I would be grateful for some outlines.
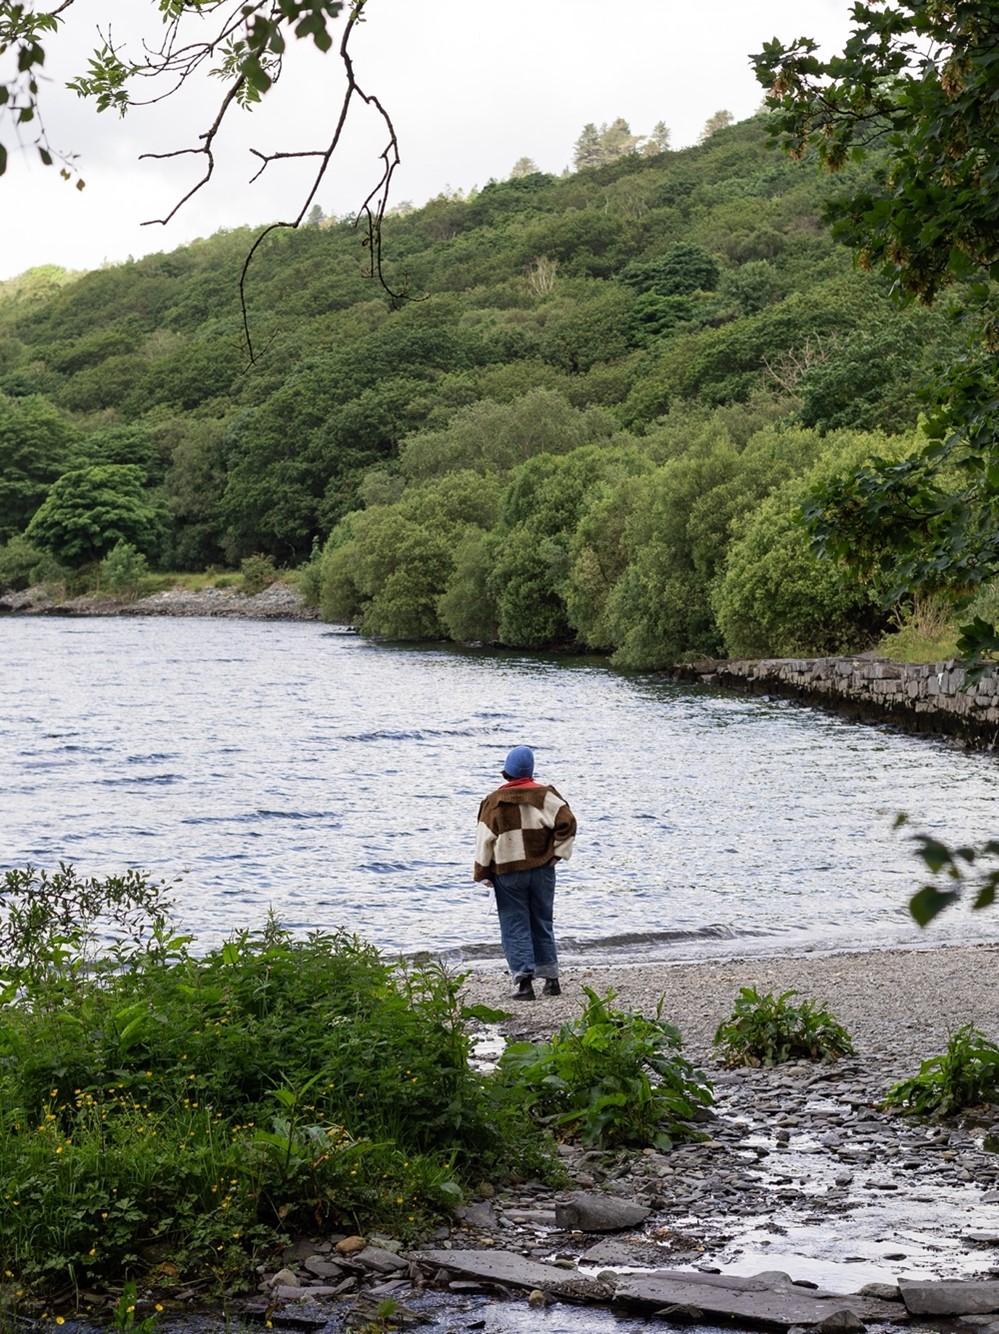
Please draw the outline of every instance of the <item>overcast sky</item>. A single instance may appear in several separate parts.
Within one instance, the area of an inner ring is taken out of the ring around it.
[[[476,0],[369,0],[366,19],[351,45],[359,84],[382,101],[396,124],[402,160],[393,189],[393,201],[420,204],[446,189],[467,191],[508,175],[518,158],[530,157],[542,171],[559,173],[571,164],[574,143],[584,125],[624,117],[635,134],[648,134],[659,120],[671,128],[674,149],[694,143],[709,115],[726,108],[739,120],[752,114],[763,98],[747,59],[772,37],[812,36],[830,50],[842,43],[850,25],[848,0]],[[84,68],[99,25],[138,56],[142,35],[159,33],[155,0],[76,0],[63,31],[49,42],[42,103],[52,144],[76,154],[87,187],[79,192],[39,163],[36,152],[16,153],[8,121],[0,136],[12,151],[7,173],[0,180],[0,280],[42,263],[84,270],[175,247],[225,228],[295,217],[307,186],[301,164],[273,163],[255,184],[248,184],[258,162],[248,152],[324,147],[342,84],[337,56],[320,57],[308,42],[291,49],[281,81],[252,114],[236,110],[218,145],[217,177],[166,226],[140,224],[164,216],[201,174],[191,157],[165,163],[138,160],[141,152],[186,147],[208,126],[221,85],[209,79],[180,99],[118,117],[111,111],[99,115],[61,85]],[[361,106],[316,198],[326,214],[353,214],[378,179],[381,139],[371,115]]]

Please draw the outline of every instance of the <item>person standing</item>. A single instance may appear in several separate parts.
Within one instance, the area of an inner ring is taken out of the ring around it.
[[[556,865],[571,856],[577,821],[567,803],[554,787],[534,781],[535,756],[530,746],[518,745],[509,750],[502,773],[505,782],[481,802],[478,814],[473,880],[491,884],[495,892],[503,952],[514,983],[514,998],[534,1000],[533,978],[544,978],[543,995],[560,995],[559,972],[553,921]]]

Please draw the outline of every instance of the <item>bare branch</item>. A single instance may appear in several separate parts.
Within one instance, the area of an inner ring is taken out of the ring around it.
[[[832,333],[828,338],[807,338],[801,350],[790,348],[780,353],[771,360],[765,356],[760,359],[767,375],[782,391],[792,397],[797,397],[797,386],[800,379],[810,368],[828,361],[837,342],[836,334]]]
[[[280,152],[267,154],[255,149],[251,150],[262,163],[251,180],[256,180],[271,162],[296,158],[316,157],[319,163],[310,188],[294,220],[271,223],[255,240],[245,260],[240,279],[240,299],[247,355],[252,363],[255,359],[247,306],[246,283],[251,263],[260,245],[271,232],[283,228],[297,229],[309,210],[328,169],[343,132],[351,104],[355,97],[377,110],[387,130],[388,140],[380,156],[383,165],[381,177],[358,210],[358,218],[365,217],[367,230],[365,244],[370,252],[369,275],[377,278],[384,289],[396,299],[402,299],[407,293],[393,291],[384,280],[381,245],[382,225],[393,174],[400,161],[397,136],[390,116],[378,98],[364,91],[357,81],[349,45],[353,29],[360,20],[365,0],[355,0],[341,39],[339,54],[347,76],[347,85],[329,144],[323,149]]]
[[[140,155],[140,159],[163,159],[187,155],[200,154],[205,155],[207,164],[204,175],[174,206],[164,218],[146,220],[140,225],[167,224],[176,214],[213,176],[215,163],[212,147],[227,110],[238,97],[242,80],[238,80],[227,92],[215,120],[210,128],[202,137],[205,141],[201,147],[176,150],[165,153],[148,153]]]

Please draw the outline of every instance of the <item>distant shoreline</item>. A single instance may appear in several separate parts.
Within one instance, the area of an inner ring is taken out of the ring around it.
[[[970,749],[993,751],[999,747],[999,673],[966,690],[964,670],[955,662],[940,664],[901,664],[867,654],[848,656],[800,659],[722,660],[680,664],[661,669],[661,676],[734,694],[780,698],[825,712],[837,713],[852,722],[893,728]],[[260,621],[319,621],[319,608],[307,605],[296,588],[279,580],[252,597],[230,587],[207,586],[197,591],[174,587],[137,600],[98,594],[55,600],[42,585],[0,596],[0,615],[135,618],[141,617],[226,618]]]
[[[90,595],[62,600],[51,598],[42,585],[0,596],[0,614],[28,616],[103,617],[195,617],[311,621],[319,620],[318,608],[307,606],[299,592],[288,584],[278,581],[251,597],[234,588],[206,587],[197,591],[180,588],[168,589],[143,598],[132,599],[107,595]]]

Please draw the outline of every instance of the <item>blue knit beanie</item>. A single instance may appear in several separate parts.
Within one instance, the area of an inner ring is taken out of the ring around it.
[[[535,761],[533,752],[529,746],[519,745],[510,750],[506,758],[503,770],[504,775],[509,779],[533,778]]]

